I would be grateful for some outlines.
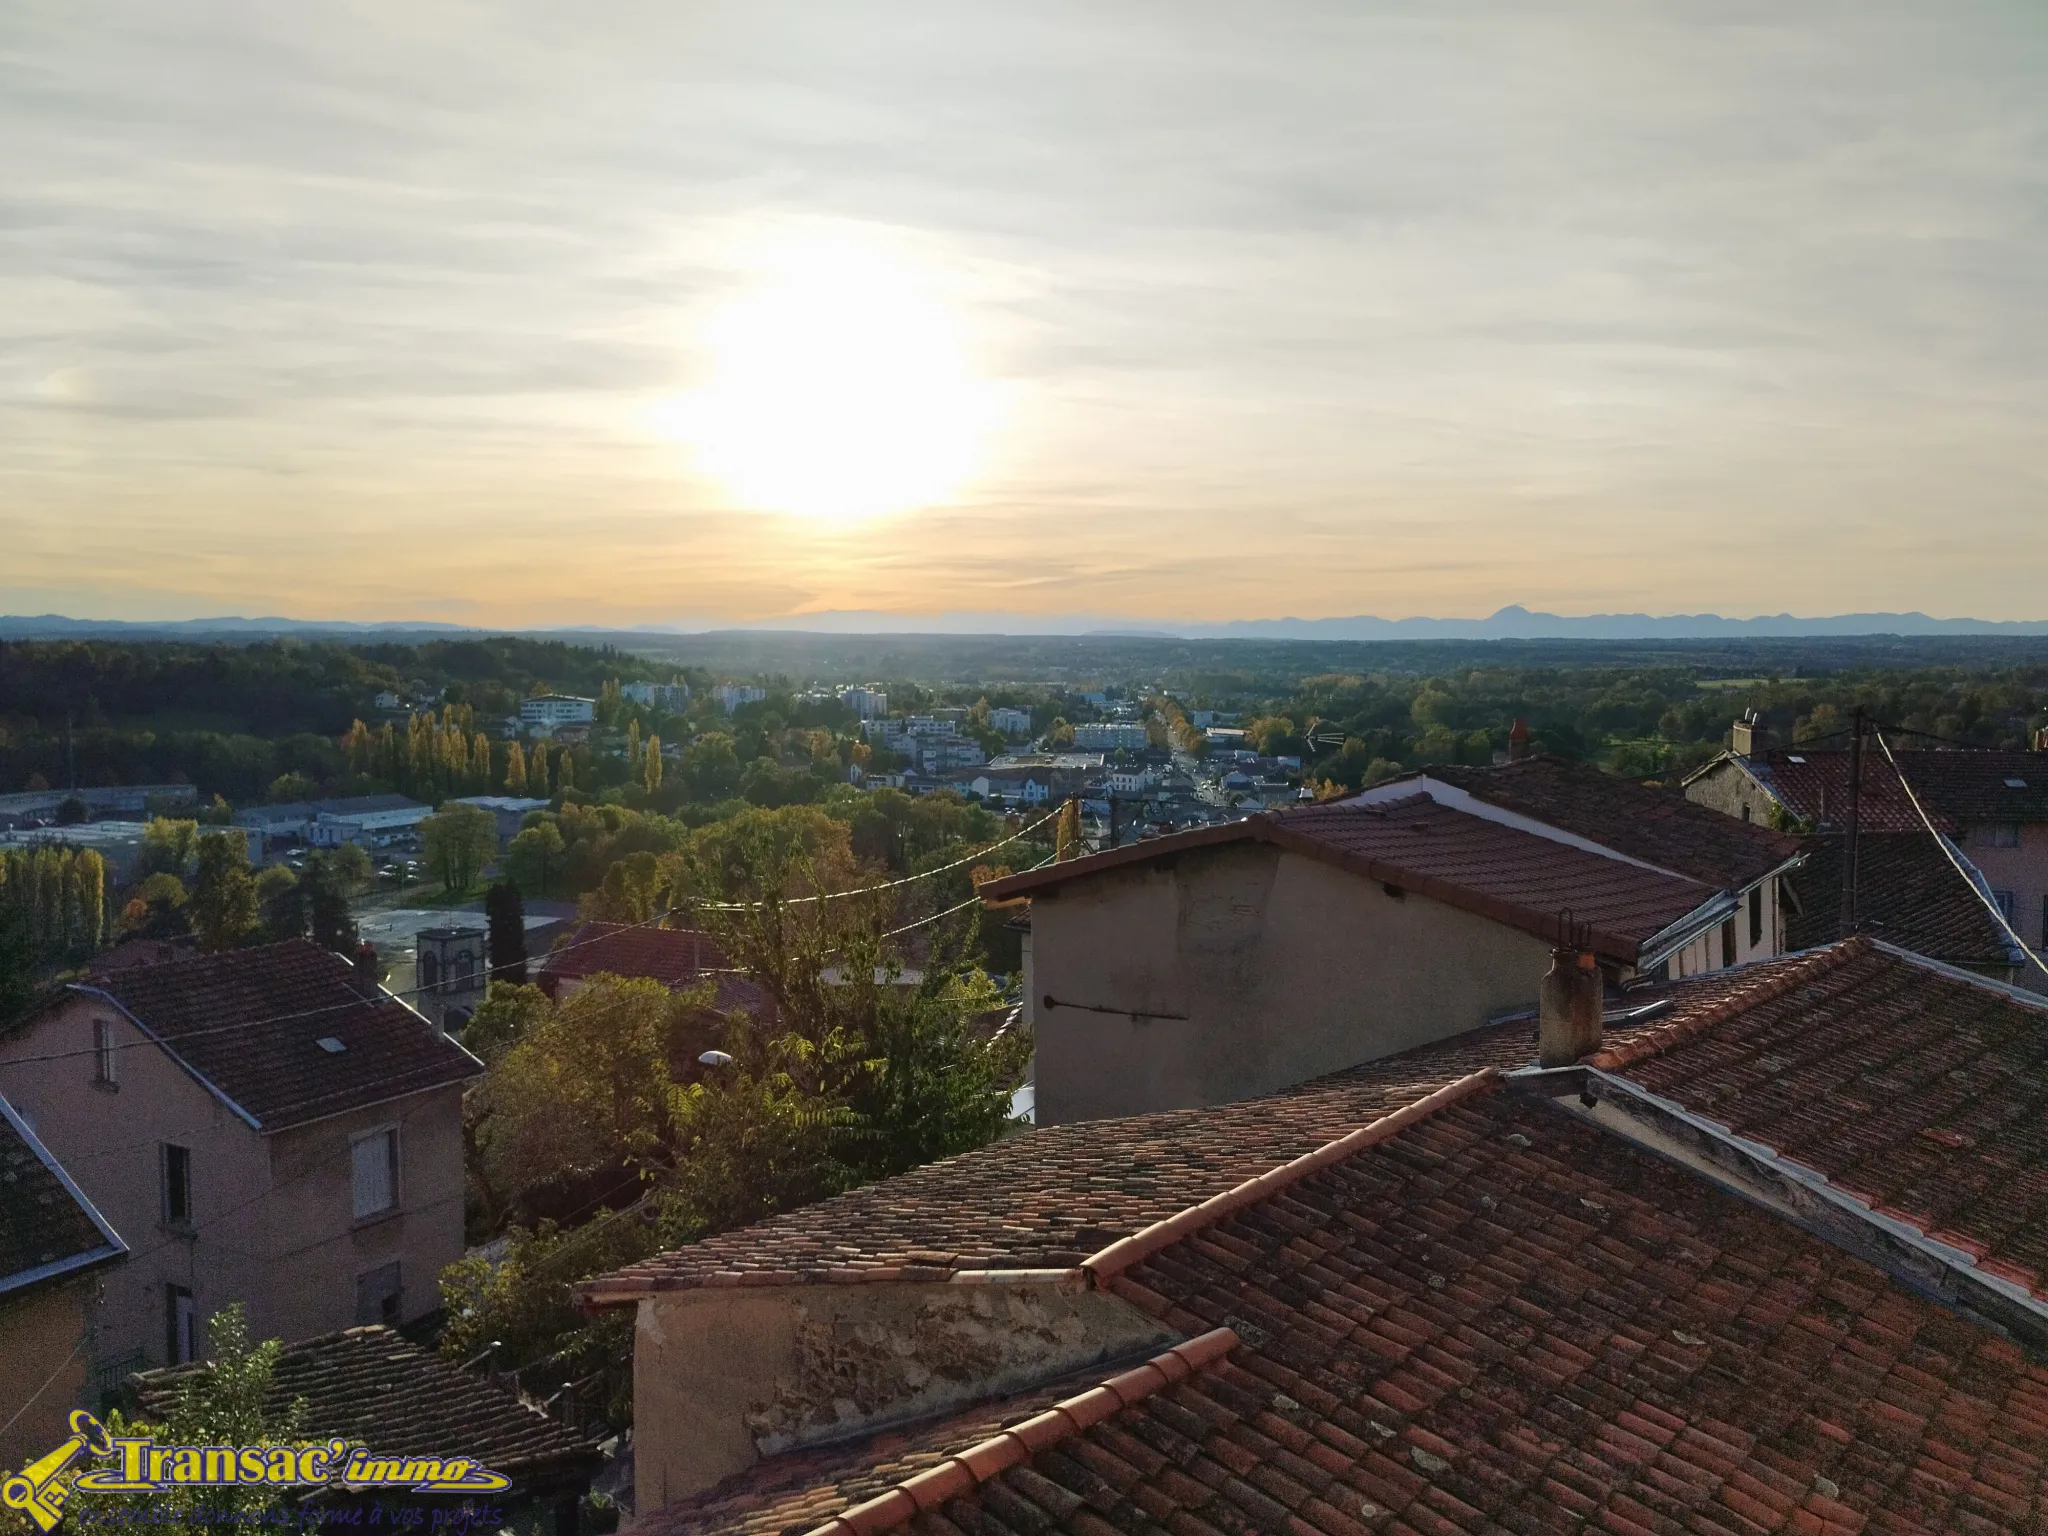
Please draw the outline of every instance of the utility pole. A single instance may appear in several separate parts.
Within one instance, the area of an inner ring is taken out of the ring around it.
[[[1858,866],[1862,751],[1866,722],[1864,709],[1859,704],[1853,713],[1848,786],[1849,801],[1846,834],[1842,907],[1842,933],[1845,938],[1858,932]]]

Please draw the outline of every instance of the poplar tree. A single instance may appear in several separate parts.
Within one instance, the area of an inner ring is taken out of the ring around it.
[[[646,789],[651,793],[659,789],[662,779],[661,743],[658,734],[650,734],[647,740],[644,756],[644,781]]]
[[[515,741],[509,745],[504,783],[505,792],[508,796],[524,797],[527,792],[528,783],[524,752],[519,742]]]

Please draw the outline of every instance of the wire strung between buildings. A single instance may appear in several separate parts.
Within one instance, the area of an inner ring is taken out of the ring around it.
[[[1059,815],[1054,811],[1006,837],[954,862],[911,876],[820,896],[790,898],[782,903],[765,902],[669,905],[645,919],[613,926],[610,932],[560,945],[550,951],[550,958],[611,939],[617,932],[658,927],[669,918],[698,910],[738,911],[857,896],[903,887],[975,862],[991,852],[1019,840]],[[381,996],[361,998],[179,1034],[176,1043],[353,1010],[387,1000],[403,1001],[436,992],[436,987],[417,986],[404,989],[380,989]],[[99,1046],[0,1060],[0,1069],[106,1054]],[[978,902],[978,896],[945,912],[882,935],[894,937]],[[115,1044],[108,1049],[125,1050],[160,1043],[145,1029],[145,1038]]]
[[[1871,730],[1898,777],[1902,788],[1922,824],[1935,841],[1956,871],[2015,947],[2037,968],[2048,976],[2048,963],[2022,940],[2003,910],[1971,875],[1950,842],[1935,826],[1897,761],[1881,727]]]

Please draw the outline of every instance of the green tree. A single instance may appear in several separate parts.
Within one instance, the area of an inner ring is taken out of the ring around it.
[[[198,823],[192,820],[160,819],[149,821],[145,827],[137,868],[138,879],[161,872],[185,879],[188,875],[195,855]]]
[[[565,846],[561,833],[553,821],[543,821],[533,826],[525,827],[513,837],[507,849],[504,863],[507,876],[524,893],[544,898],[549,892],[560,869]]]
[[[308,929],[307,894],[304,882],[291,870],[281,865],[274,865],[264,869],[255,876],[255,887],[264,935],[267,941],[276,942],[304,936]]]
[[[649,734],[644,752],[644,769],[643,776],[645,788],[651,794],[659,789],[662,783],[663,767],[661,752],[661,740],[658,734]]]
[[[352,914],[351,893],[360,887],[368,872],[368,858],[364,851],[352,844],[311,854],[306,863],[304,885],[311,940],[330,952],[352,957],[359,943],[359,928]]]
[[[196,844],[196,872],[188,911],[192,927],[204,950],[222,951],[240,943],[257,925],[260,916],[258,891],[247,864],[247,842],[239,833],[214,831],[199,835]]]
[[[314,782],[306,773],[294,771],[280,775],[271,782],[265,792],[266,802],[273,804],[286,804],[309,800],[317,790]]]
[[[520,892],[516,884],[500,879],[486,893],[485,904],[488,932],[489,974],[491,980],[522,987],[527,981],[524,910]]]
[[[421,836],[424,861],[452,897],[468,891],[497,851],[496,819],[491,812],[481,807],[455,803],[421,822]]]
[[[504,792],[511,797],[525,797],[527,790],[527,777],[524,752],[520,743],[514,740],[508,747],[504,781]]]

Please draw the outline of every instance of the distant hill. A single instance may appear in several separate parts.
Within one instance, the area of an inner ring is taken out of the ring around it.
[[[1655,616],[1640,613],[1563,616],[1510,605],[1483,619],[1413,617],[1393,620],[1364,616],[1315,619],[1286,618],[1221,622],[1162,623],[1091,614],[1033,615],[1010,612],[958,611],[928,617],[871,611],[830,611],[747,625],[684,624],[622,628],[587,625],[526,628],[478,627],[428,621],[363,623],[232,617],[157,622],[79,619],[56,615],[0,617],[0,639],[257,637],[278,635],[336,638],[497,633],[549,634],[598,642],[619,635],[773,632],[866,635],[1057,635],[1083,637],[1347,641],[1446,640],[1674,640],[1878,636],[2048,636],[2048,620],[1999,621],[1970,618],[1937,619],[1920,612],[1880,612],[1804,618],[1783,614],[1742,619],[1710,614]]]

